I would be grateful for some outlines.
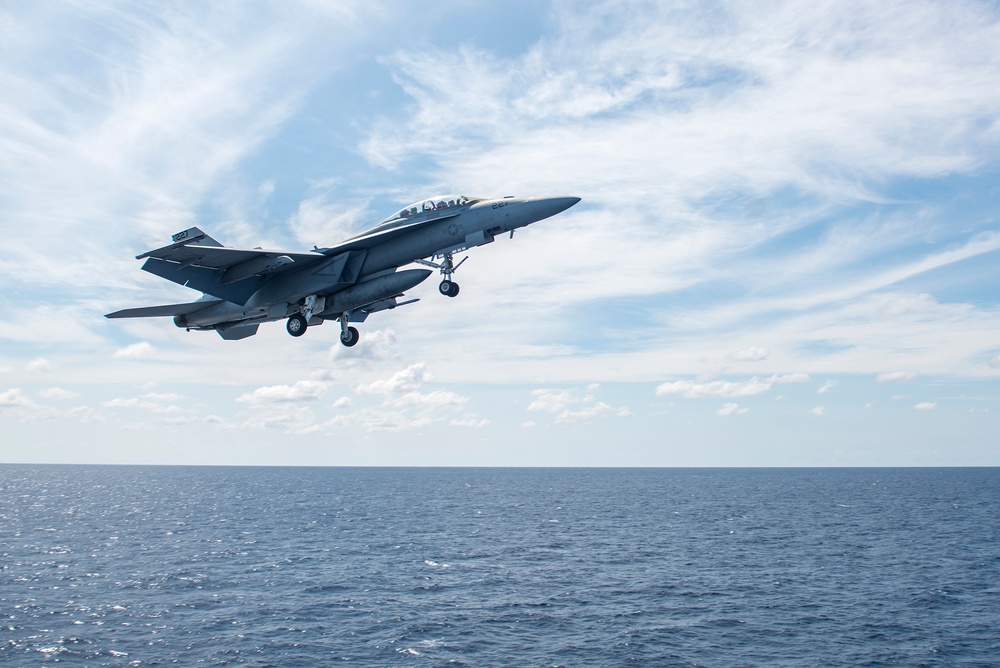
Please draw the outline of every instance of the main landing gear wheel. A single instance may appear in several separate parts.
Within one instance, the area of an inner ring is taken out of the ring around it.
[[[446,279],[439,284],[439,292],[443,295],[450,297],[454,297],[459,294],[460,288],[458,284],[450,280]]]
[[[295,314],[289,318],[286,324],[286,328],[289,334],[294,337],[301,337],[305,332],[308,325],[306,319],[300,314]]]
[[[358,330],[353,327],[348,327],[345,332],[342,333],[340,338],[343,345],[347,347],[352,347],[358,343],[360,336]]]

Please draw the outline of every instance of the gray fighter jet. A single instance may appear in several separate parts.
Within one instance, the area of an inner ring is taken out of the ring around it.
[[[227,248],[196,227],[174,234],[170,245],[138,255],[136,259],[146,259],[142,269],[168,280],[201,291],[203,296],[195,302],[119,310],[105,317],[116,318],[172,316],[176,326],[190,330],[215,330],[226,340],[239,340],[255,335],[261,323],[285,319],[288,333],[298,338],[307,328],[333,319],[340,322],[340,342],[353,347],[359,339],[358,329],[348,324],[364,322],[369,314],[419,301],[415,299],[399,301],[406,291],[426,280],[436,268],[443,276],[438,292],[451,298],[459,294],[459,286],[451,278],[467,257],[455,264],[453,254],[489,243],[501,235],[562,212],[581,200],[576,197],[478,199],[461,196],[438,196],[406,206],[366,232],[331,247],[296,252]],[[432,269],[398,269],[413,262]]]

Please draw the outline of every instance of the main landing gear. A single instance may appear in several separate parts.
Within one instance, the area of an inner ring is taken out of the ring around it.
[[[352,347],[358,343],[360,336],[358,330],[352,326],[348,326],[348,315],[345,313],[340,316],[341,331],[340,338],[342,344],[346,347]]]
[[[442,295],[454,298],[459,294],[460,288],[458,284],[451,279],[452,275],[469,257],[463,258],[456,266],[453,262],[453,255],[450,253],[444,255],[441,263],[436,263],[420,259],[415,262],[430,267],[439,269],[444,278],[439,285],[439,291]]]
[[[303,335],[307,328],[307,322],[305,318],[301,313],[290,316],[286,324],[286,328],[289,334],[294,337],[299,337]]]
[[[322,311],[326,303],[325,296],[311,295],[303,299],[301,312],[293,314],[288,318],[286,326],[288,333],[294,337],[302,336],[308,327],[309,321],[315,313]],[[359,340],[359,333],[356,328],[348,326],[349,317],[346,312],[341,314],[339,318],[341,326],[340,340],[343,345],[349,347],[356,345]]]
[[[289,334],[294,337],[299,337],[304,334],[308,326],[309,321],[315,313],[322,311],[325,305],[325,297],[317,295],[310,295],[300,302],[302,305],[302,311],[290,316],[286,324],[286,328]]]
[[[356,328],[348,325],[348,318],[347,314],[343,314],[340,318],[341,327],[340,340],[343,345],[347,347],[352,347],[357,344],[360,338],[360,334]],[[294,337],[299,337],[303,335],[307,328],[308,324],[305,318],[302,314],[294,314],[287,319],[286,328],[289,334]]]

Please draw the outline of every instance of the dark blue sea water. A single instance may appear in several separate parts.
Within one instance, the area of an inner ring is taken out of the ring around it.
[[[1000,469],[424,469],[0,466],[0,663],[4,666],[75,665],[98,666],[484,666],[1000,666]]]

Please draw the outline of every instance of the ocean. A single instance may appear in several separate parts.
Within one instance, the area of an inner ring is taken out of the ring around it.
[[[567,666],[1000,666],[1000,468],[882,469],[571,469],[134,467],[0,465],[0,666],[413,666],[540,667]]]

